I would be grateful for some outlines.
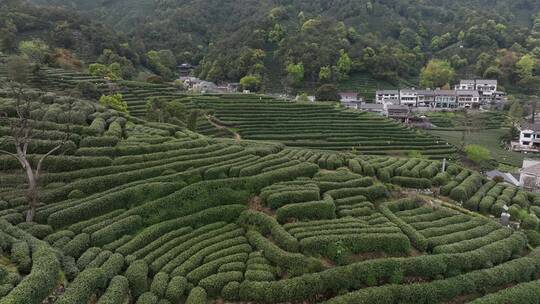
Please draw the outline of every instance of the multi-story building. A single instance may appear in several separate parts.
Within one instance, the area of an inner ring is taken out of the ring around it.
[[[536,152],[540,152],[540,123],[523,123],[519,128],[520,134],[518,142],[512,142],[512,149],[515,151]]]
[[[435,90],[434,105],[435,108],[456,108],[458,107],[456,91],[452,90]]]
[[[417,96],[418,100],[417,99],[418,103],[417,103],[419,107],[431,107],[434,103],[435,101],[436,91],[427,89],[429,90],[418,90]]]
[[[480,101],[480,97],[478,91],[472,90],[457,90],[456,93],[458,106],[462,108],[468,108],[466,109],[478,107]]]
[[[392,104],[396,105],[399,104],[399,90],[380,90],[376,91],[376,103],[381,104]]]
[[[418,91],[414,89],[405,89],[400,91],[399,98],[400,96],[399,103],[401,105],[406,105],[412,107],[417,107],[418,105]]]
[[[476,90],[476,81],[474,80],[462,80],[461,79],[460,84],[456,85],[455,88],[457,90]]]
[[[340,96],[340,100],[341,104],[348,108],[357,109],[358,109],[361,104],[363,103],[363,99],[361,97],[360,98],[358,93],[354,92],[339,92],[338,95]]]
[[[421,90],[414,89],[390,90],[378,90],[376,93],[376,102],[380,104],[389,105],[405,105],[411,107],[451,108],[477,108],[481,105],[492,104],[499,105],[506,100],[504,92],[497,91],[497,80],[461,80],[454,90],[429,89]]]

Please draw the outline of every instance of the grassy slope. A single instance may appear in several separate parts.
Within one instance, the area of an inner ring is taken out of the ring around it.
[[[503,127],[502,129],[495,129],[483,130],[467,134],[465,140],[465,144],[479,144],[489,149],[492,156],[499,162],[517,167],[521,167],[523,159],[527,155],[516,152],[506,150],[499,145],[499,138],[509,131]],[[459,147],[461,143],[462,133],[461,131],[447,131],[427,130],[428,133],[438,136],[452,144]]]

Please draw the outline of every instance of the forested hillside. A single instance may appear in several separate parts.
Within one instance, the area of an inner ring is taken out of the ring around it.
[[[231,1],[202,0],[134,1],[119,0],[104,1],[41,0],[36,2],[60,4],[90,12],[93,17],[125,32],[131,37],[131,45],[143,51],[171,49],[179,62],[188,62],[199,65],[198,76],[214,81],[237,81],[247,75],[254,75],[266,84],[269,76],[283,76],[283,84],[295,88],[328,82],[343,82],[351,75],[364,74],[396,84],[400,78],[416,80],[422,68],[430,58],[435,57],[448,60],[459,76],[497,78],[507,85],[514,85],[527,78],[527,82],[538,81],[527,76],[536,76],[528,57],[522,65],[516,64],[526,55],[540,57],[540,27],[535,21],[540,5],[537,1],[526,0],[468,1],[364,0],[312,1],[299,0],[279,1],[273,0],[255,1],[251,0]]]

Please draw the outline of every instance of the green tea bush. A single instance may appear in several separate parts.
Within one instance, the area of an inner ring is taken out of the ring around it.
[[[138,297],[136,304],[157,304],[158,302],[158,298],[156,295],[151,292],[146,292],[144,293]]]
[[[124,276],[128,279],[131,292],[136,297],[142,294],[148,290],[148,267],[147,263],[141,260],[138,260],[131,263],[127,269]]]
[[[117,276],[113,277],[109,284],[109,285],[103,295],[98,300],[97,304],[111,304],[124,303],[128,299],[129,295],[129,283],[127,279],[123,276]]]
[[[99,289],[105,289],[107,281],[102,270],[98,268],[93,268],[82,271],[71,284],[69,284],[64,293],[56,303],[63,304],[80,303],[84,303],[88,302],[91,296]]]
[[[287,252],[281,249],[265,238],[258,232],[254,231],[249,231],[245,234],[251,245],[258,249],[263,251],[264,256],[269,260],[281,267],[288,270],[291,274],[296,275],[317,271],[323,268],[321,262],[315,259],[307,257],[301,254]]]
[[[429,179],[425,178],[403,177],[401,176],[396,176],[391,179],[391,183],[410,188],[423,189],[431,188],[431,182]]]
[[[66,254],[71,256],[75,258],[79,258],[90,246],[90,237],[87,233],[83,233],[76,236],[63,247],[63,252]]]
[[[214,274],[207,277],[203,279],[199,282],[199,285],[206,290],[209,296],[216,296],[220,295],[223,288],[230,282],[241,282],[244,276],[242,272],[236,271],[232,271],[230,272],[226,272]]]
[[[122,272],[123,269],[125,264],[125,260],[123,256],[119,253],[115,253],[110,256],[100,267],[103,271],[105,277],[107,281],[111,279]]]
[[[198,287],[196,287],[191,290],[187,299],[186,300],[185,304],[206,304],[207,302],[207,293],[204,288]]]
[[[447,184],[450,180],[451,179],[450,175],[446,172],[439,172],[433,179],[433,184],[436,186],[443,186]]]
[[[336,209],[333,198],[327,195],[322,201],[317,201],[301,203],[291,204],[286,205],[278,209],[276,215],[277,220],[282,223],[290,219],[296,219],[302,221],[309,220],[332,219],[336,217],[335,211]]]
[[[100,137],[86,137],[82,139],[80,143],[80,147],[112,147],[116,146],[119,142],[119,138],[114,136],[104,136]]]
[[[164,297],[166,292],[169,281],[169,276],[168,274],[163,272],[158,272],[154,277],[151,284],[150,291],[159,297],[162,298]]]
[[[165,297],[167,299],[173,303],[177,303],[184,295],[187,289],[188,282],[187,281],[185,277],[177,276],[173,277],[172,277],[166,288]]]
[[[29,273],[31,269],[32,265],[32,259],[30,253],[30,248],[27,242],[24,241],[14,242],[11,249],[11,260],[16,266],[19,272],[24,273]]]
[[[94,246],[102,246],[115,240],[123,235],[131,233],[136,230],[142,227],[142,218],[137,215],[127,217],[93,233],[91,236],[91,241]]]
[[[277,209],[285,205],[309,201],[315,201],[320,199],[320,194],[318,189],[316,190],[304,190],[290,191],[280,192],[272,194],[268,197],[267,202],[268,206],[273,209]]]
[[[241,214],[238,220],[239,225],[255,227],[261,234],[266,235],[271,234],[273,239],[276,243],[280,247],[287,251],[294,252],[298,252],[299,248],[298,240],[288,233],[274,218],[267,215],[263,213],[250,210],[247,210]]]

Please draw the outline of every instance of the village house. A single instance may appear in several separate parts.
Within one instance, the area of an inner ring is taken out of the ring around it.
[[[418,105],[418,93],[419,92],[414,89],[405,89],[400,91],[400,96],[399,103],[400,105],[404,105],[412,107],[417,107]]]
[[[359,96],[359,94],[355,92],[339,92],[338,95],[340,96],[340,100],[341,104],[348,108],[357,109],[359,109],[360,105],[363,103],[363,99]]]
[[[456,92],[458,105],[459,107],[468,109],[475,108],[479,107],[480,101],[480,97],[478,91],[470,90],[457,90]]]
[[[417,99],[418,97],[417,103],[419,107],[429,107],[433,105],[435,101],[435,95],[436,97],[435,91],[428,89],[426,90],[418,90],[417,95]]]
[[[450,109],[458,107],[456,91],[450,90],[435,90],[434,107],[437,108],[450,108]]]
[[[411,111],[409,106],[403,105],[388,105],[386,110],[387,114],[387,117],[393,119],[408,123],[410,117],[410,113]]]
[[[376,103],[387,105],[404,105],[412,107],[451,109],[464,108],[469,109],[478,108],[482,105],[489,105],[493,106],[502,105],[506,100],[504,92],[497,91],[497,80],[461,80],[459,84],[455,86],[454,90],[430,89],[418,90],[414,88],[398,90],[380,90],[376,91]]]
[[[399,91],[397,90],[379,90],[377,91],[376,92],[376,103],[381,104],[399,104]]]
[[[533,152],[540,152],[540,123],[524,123],[518,128],[520,133],[519,140],[516,142],[512,142],[512,148],[514,151]]]
[[[364,111],[373,113],[381,115],[384,115],[385,112],[384,107],[382,104],[367,103],[363,103],[359,105],[358,109]]]
[[[469,91],[476,90],[476,81],[474,80],[461,80],[459,84],[455,86],[455,90],[465,90]]]

